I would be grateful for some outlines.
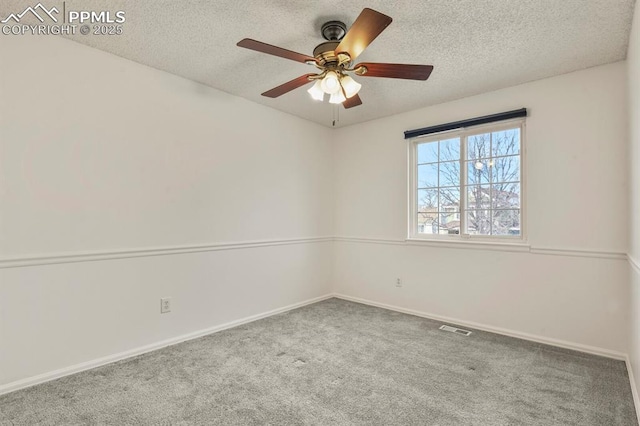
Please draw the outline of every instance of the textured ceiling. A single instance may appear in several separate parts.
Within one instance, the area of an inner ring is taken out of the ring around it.
[[[346,111],[340,107],[338,126],[348,125],[546,77],[625,59],[634,4],[635,0],[418,0],[396,2],[373,0],[364,1],[206,0],[195,1],[136,0],[65,0],[65,10],[126,11],[126,19],[121,36],[74,35],[73,40],[161,70],[172,73],[327,126],[331,125],[334,109],[331,104],[312,101],[303,87],[273,100],[259,94],[303,74],[315,71],[314,67],[236,47],[236,43],[243,38],[251,38],[309,55],[317,44],[323,41],[319,29],[324,21],[338,19],[350,26],[364,7],[372,8],[392,17],[394,22],[359,56],[358,61],[432,64],[435,68],[430,79],[425,82],[380,78],[355,77],[363,86],[360,94],[364,104]],[[35,6],[39,0],[26,1],[3,0],[0,6],[0,20],[29,6]],[[46,7],[56,6],[62,11],[63,1],[41,0]]]

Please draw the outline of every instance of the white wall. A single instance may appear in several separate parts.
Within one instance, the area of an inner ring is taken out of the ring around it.
[[[629,137],[630,147],[629,153],[630,207],[630,237],[629,252],[631,297],[629,298],[631,305],[630,352],[632,367],[635,373],[636,387],[640,390],[640,10],[636,5],[627,58],[628,69],[629,117],[630,133]]]
[[[0,391],[23,379],[130,350],[327,294],[333,289],[350,296],[594,348],[610,354],[627,351],[629,316],[628,288],[629,272],[622,254],[627,250],[627,172],[626,64],[617,63],[519,86],[334,131],[171,75],[59,38],[0,37],[0,54],[11,63],[0,68]],[[405,244],[407,199],[404,130],[522,107],[531,110],[527,124],[529,240],[533,253],[451,248]],[[173,297],[173,313],[159,315],[159,297]],[[271,240],[265,245],[241,245],[236,242]],[[344,237],[333,243],[319,237],[334,235]],[[403,278],[403,288],[395,288],[395,277]],[[638,247],[637,231],[631,243]]]
[[[334,149],[335,235],[348,238],[336,243],[334,281],[338,292],[350,296],[479,324],[601,349],[603,353],[626,353],[629,310],[627,300],[628,271],[624,254],[627,248],[627,159],[626,64],[619,62],[410,112],[341,129]],[[476,250],[404,243],[407,233],[407,150],[402,131],[515,109],[521,107],[529,108],[526,131],[527,156],[526,173],[529,252]],[[395,288],[395,277],[404,278],[403,288]]]
[[[0,126],[0,386],[20,380],[325,295],[330,292],[331,241],[305,239],[332,235],[331,146],[327,128],[58,37],[1,37],[0,46]],[[201,248],[210,244],[298,239],[297,244]],[[162,256],[103,260],[111,253],[134,249],[136,257],[158,247],[167,249]],[[172,297],[173,313],[160,316],[159,297]],[[91,262],[54,264],[88,255]],[[174,248],[197,253],[170,254]]]

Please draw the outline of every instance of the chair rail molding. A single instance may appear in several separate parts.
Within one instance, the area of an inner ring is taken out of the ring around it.
[[[194,245],[182,245],[115,250],[87,251],[68,253],[57,253],[45,255],[23,256],[0,258],[0,269],[32,266],[54,264],[71,263],[154,256],[158,256],[191,253],[254,248],[298,244],[329,242],[333,241],[333,237],[308,237],[306,238],[299,238],[272,240],[264,240],[240,242],[217,243]]]
[[[231,242],[190,245],[180,245],[112,250],[86,251],[18,256],[0,258],[0,269],[67,263],[72,263],[144,257],[227,250],[232,250],[285,245],[335,242],[403,246],[408,247],[414,247],[501,251],[542,255],[581,257],[620,260],[627,260],[636,271],[640,274],[640,263],[627,253],[607,250],[598,251],[569,248],[556,248],[532,246],[524,242],[513,243],[507,242],[411,240],[397,239],[342,236],[322,236],[316,237]]]
[[[627,254],[627,258],[630,265],[635,271],[638,274],[640,274],[640,262],[634,258],[631,254]]]
[[[487,241],[469,241],[423,240],[411,239],[403,240],[397,239],[336,236],[333,240],[337,242],[372,244],[395,245],[421,247],[474,250],[480,250],[503,251],[519,253],[526,253],[538,255],[542,255],[596,258],[619,260],[627,260],[627,253],[609,250],[588,250],[572,248],[534,246],[525,242]]]

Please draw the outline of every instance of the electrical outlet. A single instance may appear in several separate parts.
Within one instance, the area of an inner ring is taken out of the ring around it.
[[[171,312],[171,299],[169,298],[161,298],[161,313],[167,313]]]
[[[396,287],[400,288],[401,286],[402,288],[402,282],[401,278],[397,278],[396,281]]]

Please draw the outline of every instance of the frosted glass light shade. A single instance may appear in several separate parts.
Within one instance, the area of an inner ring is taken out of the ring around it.
[[[330,103],[335,104],[339,104],[345,101],[346,99],[341,90],[336,93],[332,94],[331,95],[329,101]]]
[[[321,80],[316,80],[315,84],[309,89],[307,90],[308,92],[314,100],[323,101],[324,97],[324,92],[321,86]]]
[[[321,82],[321,87],[324,92],[330,94],[334,94],[341,91],[338,76],[335,72],[329,71],[326,75]]]
[[[362,86],[358,83],[352,78],[347,75],[341,78],[341,83],[343,87],[347,98],[351,98],[358,93]]]

